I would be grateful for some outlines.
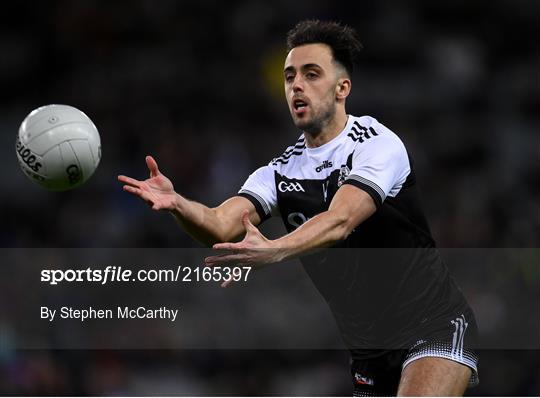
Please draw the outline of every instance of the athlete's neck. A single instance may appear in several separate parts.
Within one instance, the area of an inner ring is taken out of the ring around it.
[[[314,148],[319,147],[327,143],[339,135],[341,131],[345,128],[347,121],[348,117],[344,109],[339,109],[336,113],[335,117],[322,129],[319,133],[315,134],[307,132],[304,132],[304,136],[306,140],[306,144],[308,148]]]

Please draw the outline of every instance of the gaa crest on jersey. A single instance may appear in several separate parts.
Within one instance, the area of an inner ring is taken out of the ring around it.
[[[347,165],[342,165],[340,169],[340,172],[338,178],[338,184],[337,182],[338,187],[342,187],[341,186],[347,178],[349,175],[351,170],[350,169]]]
[[[305,191],[303,187],[300,183],[300,182],[291,181],[289,182],[285,181],[281,181],[277,186],[279,191],[284,193],[287,192],[304,192],[305,194]]]
[[[348,155],[347,159],[346,164],[342,164],[339,173],[337,184],[338,188],[342,186],[342,185],[348,177],[351,171],[352,167],[352,161],[354,153],[354,151]]]

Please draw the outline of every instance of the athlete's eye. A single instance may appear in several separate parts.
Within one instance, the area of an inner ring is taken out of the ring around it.
[[[317,78],[319,76],[316,73],[312,72],[308,72],[307,74],[306,72],[306,76],[309,80],[313,80]]]
[[[287,83],[291,83],[294,79],[294,75],[292,74],[287,74],[289,75],[285,75],[285,80]]]

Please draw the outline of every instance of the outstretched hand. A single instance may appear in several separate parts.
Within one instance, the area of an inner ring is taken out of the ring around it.
[[[144,181],[140,181],[133,178],[122,175],[118,175],[118,180],[124,184],[123,189],[128,192],[139,197],[151,206],[153,210],[173,210],[175,206],[176,196],[173,185],[170,180],[161,173],[155,160],[150,156],[146,156],[146,163],[150,173],[150,177]]]
[[[246,231],[246,235],[242,241],[237,243],[219,243],[213,245],[213,249],[228,251],[224,254],[221,254],[205,258],[205,264],[208,266],[219,266],[225,264],[234,264],[238,266],[258,266],[277,262],[281,261],[280,252],[273,241],[268,239],[261,233],[257,227],[252,224],[249,218],[249,213],[247,210],[242,213],[242,222]],[[222,287],[228,286],[233,280],[229,280],[222,283]]]

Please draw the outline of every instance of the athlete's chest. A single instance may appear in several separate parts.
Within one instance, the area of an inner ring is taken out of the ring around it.
[[[330,156],[306,157],[299,159],[288,168],[275,172],[275,180],[278,206],[282,217],[287,229],[292,231],[313,216],[327,210],[335,194],[349,174],[352,167],[353,150],[331,154]]]

